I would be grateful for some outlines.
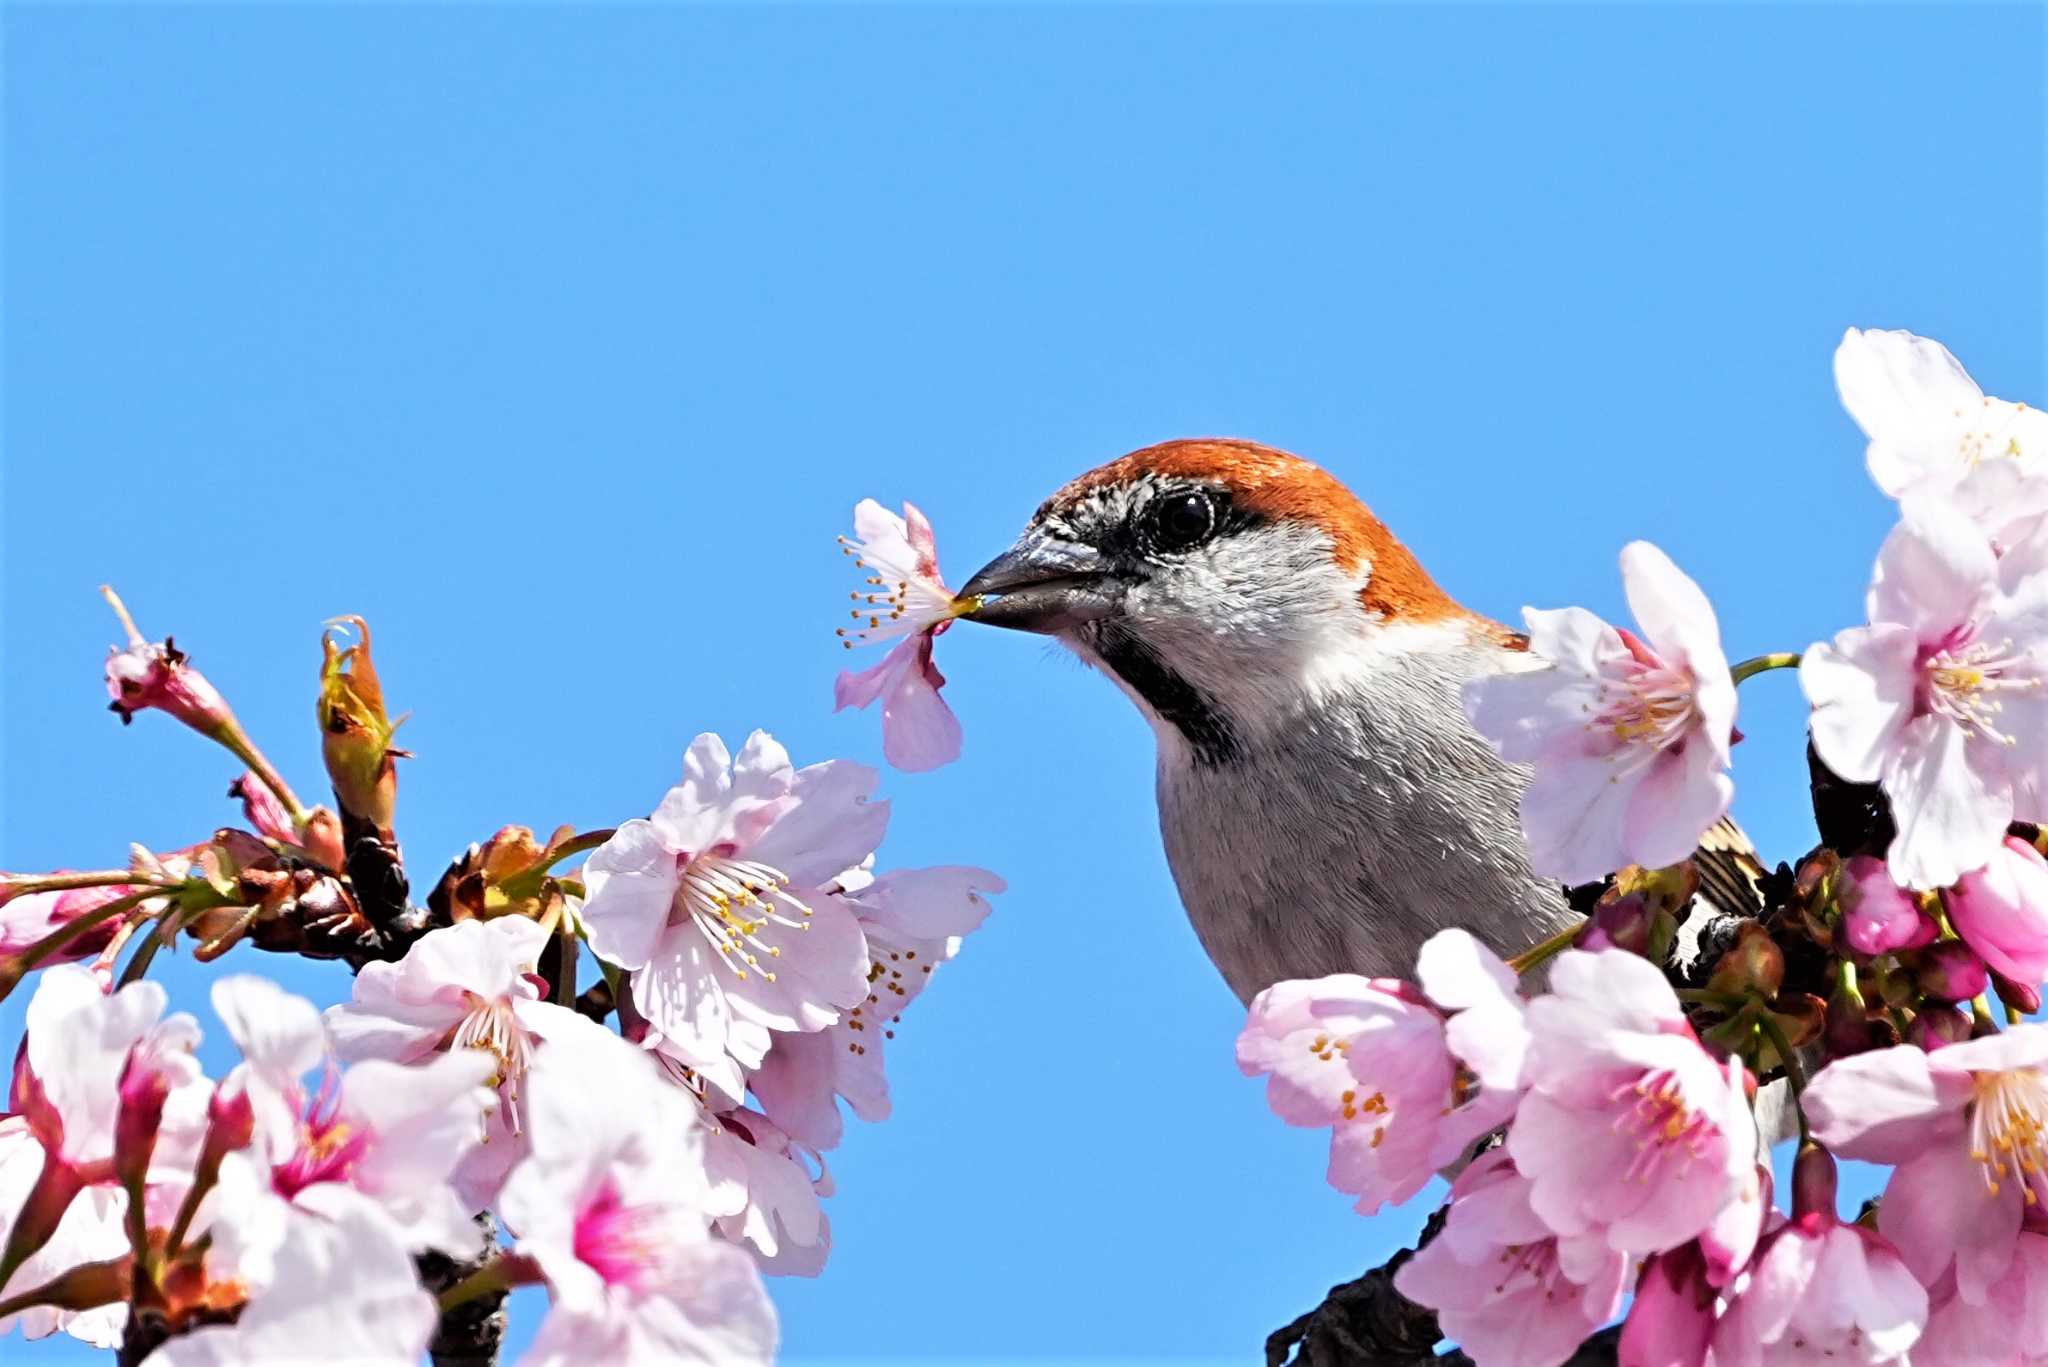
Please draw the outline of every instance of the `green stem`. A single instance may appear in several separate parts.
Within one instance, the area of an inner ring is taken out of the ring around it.
[[[1864,1007],[1865,1003],[1860,990],[1856,965],[1848,959],[1844,958],[1837,961],[1837,971],[1839,984],[1844,996],[1855,1003],[1859,1008]]]
[[[1587,920],[1582,918],[1566,928],[1557,932],[1519,954],[1507,960],[1507,965],[1518,977],[1540,966],[1570,947],[1587,924]]]
[[[1996,1033],[1998,1028],[1991,1012],[1987,995],[1980,992],[1970,1003],[1974,1026],[1974,1033],[1980,1036]]]
[[[438,1301],[439,1309],[444,1313],[453,1308],[485,1295],[540,1281],[539,1270],[529,1258],[513,1253],[504,1253],[492,1259],[475,1272],[440,1294]]]
[[[1681,1002],[1714,1006],[1737,1011],[1747,1004],[1749,999],[1746,995],[1724,992],[1703,988],[1675,988],[1675,994]]]
[[[1793,1105],[1798,1123],[1802,1147],[1812,1141],[1803,1108],[1803,1096],[1806,1086],[1806,1079],[1802,1067],[1781,1028],[1767,1010],[1760,1008],[1755,1014],[1756,1022],[1779,1056],[1793,1093]]]
[[[120,975],[117,988],[124,987],[141,980],[145,976],[162,940],[162,936],[158,933],[159,927],[152,925],[145,931],[143,940],[137,947]]]
[[[1769,670],[1797,667],[1802,657],[1799,652],[1776,652],[1756,656],[1736,664],[1731,669],[1733,680],[1738,684],[1759,673]]]

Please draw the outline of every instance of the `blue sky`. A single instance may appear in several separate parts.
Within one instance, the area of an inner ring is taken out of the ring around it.
[[[500,823],[609,825],[656,802],[692,733],[769,727],[802,759],[880,756],[874,717],[829,712],[845,566],[832,541],[861,495],[920,502],[957,579],[1002,547],[1051,488],[1128,448],[1181,434],[1249,435],[1310,455],[1348,480],[1468,604],[1507,617],[1527,602],[1621,612],[1614,554],[1631,537],[1656,539],[1716,598],[1732,655],[1795,647],[1852,622],[1887,515],[1832,391],[1828,357],[1844,325],[1908,327],[1947,341],[1992,393],[2044,400],[2043,11],[2030,7],[1059,9],[13,8],[6,10],[4,682],[0,867],[100,866],[136,841],[174,847],[229,821],[231,762],[154,716],[124,731],[104,709],[98,663],[117,630],[93,590],[113,581],[151,634],[174,633],[303,790],[320,787],[312,704],[320,620],[364,613],[409,744],[399,823],[418,883]],[[1366,1223],[1322,1183],[1323,1137],[1281,1127],[1231,1061],[1240,1012],[1186,929],[1156,841],[1148,733],[1113,689],[1029,639],[964,628],[942,643],[967,755],[936,775],[892,777],[891,863],[978,862],[1011,880],[993,920],[906,1021],[891,1055],[898,1114],[834,1153],[836,1254],[821,1281],[776,1283],[790,1361],[1252,1359],[1263,1335],[1414,1235],[1424,1204]],[[1807,846],[1796,683],[1776,674],[1745,686],[1737,813],[1774,859]],[[246,952],[229,960],[331,1001],[344,972]],[[182,955],[162,976],[202,1014],[205,974]],[[21,996],[0,1007],[0,1045],[18,1038]]]

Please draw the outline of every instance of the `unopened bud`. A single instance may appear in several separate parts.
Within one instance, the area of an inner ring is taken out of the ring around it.
[[[373,825],[383,837],[389,838],[394,817],[397,788],[395,758],[406,754],[389,744],[398,725],[387,717],[380,683],[371,656],[370,632],[364,619],[352,616],[338,620],[353,626],[361,638],[356,644],[341,649],[331,633],[324,634],[319,707],[323,755],[334,792],[345,814]]]
[[[115,1177],[133,1199],[140,1199],[160,1128],[163,1111],[171,1089],[171,1080],[156,1058],[151,1044],[146,1040],[132,1047],[118,1083],[118,1099],[114,1131],[113,1159]]]
[[[1763,926],[1753,921],[1742,925],[1735,944],[1721,957],[1709,979],[1709,990],[1741,996],[1752,995],[1766,999],[1776,996],[1783,983],[1785,968],[1783,953]]]
[[[208,1106],[209,1127],[205,1143],[208,1152],[218,1155],[241,1149],[251,1142],[255,1125],[254,1109],[244,1078],[238,1073],[232,1073],[213,1093]]]
[[[1948,1045],[1965,1042],[1972,1037],[1973,1023],[1970,1016],[1950,1008],[1935,1006],[1918,1012],[1909,1025],[1906,1034],[1906,1042],[1930,1053]]]
[[[1862,955],[1872,956],[1920,947],[1934,942],[1939,928],[1912,893],[1897,884],[1884,860],[1861,854],[1844,863],[1837,896],[1842,912],[1842,936],[1849,948]]]
[[[1994,972],[1991,977],[1994,990],[2003,1003],[2025,1015],[2031,1015],[2041,1010],[2042,998],[2040,987],[2008,979]]]
[[[1966,1001],[1985,991],[1989,984],[1989,976],[1982,960],[1966,944],[1952,939],[1932,945],[1919,952],[1913,978],[1923,994],[1933,1000],[1946,1003]]]
[[[324,806],[316,806],[310,810],[300,837],[300,845],[314,861],[331,870],[339,871],[345,868],[345,848],[341,821],[333,811]]]

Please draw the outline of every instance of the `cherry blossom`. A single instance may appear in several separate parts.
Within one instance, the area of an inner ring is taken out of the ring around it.
[[[1988,1287],[1981,1303],[1973,1304],[1957,1294],[1953,1277],[1943,1278],[1929,1298],[1934,1302],[1924,1333],[1911,1354],[1915,1367],[2048,1367],[2048,1233],[2032,1225],[2022,1230],[2006,1272]]]
[[[1879,1228],[1891,1239],[1922,1284],[1933,1286],[1952,1269],[1958,1293],[1967,1303],[1980,1306],[2013,1261],[2024,1213],[2048,1196],[2048,1027],[2027,1023],[1999,1034],[1948,1045],[1931,1054],[1906,1044],[1833,1061],[1814,1078],[1805,1097],[1815,1137],[1842,1157],[1896,1165],[1879,1207]]]
[[[1610,950],[1597,953],[1565,952],[1552,969],[1552,992],[1529,1003],[1528,1084],[1508,1133],[1508,1150],[1531,1185],[1530,1202],[1551,1229],[1566,1237],[1598,1233],[1619,1251],[1644,1255],[1670,1249],[1713,1229],[1728,1243],[1760,1224],[1764,1193],[1756,1169],[1757,1137],[1740,1062],[1718,1066],[1699,1045],[1671,988],[1656,968],[1636,955]]]
[[[837,1023],[813,1034],[779,1032],[750,1085],[764,1113],[789,1135],[817,1150],[837,1145],[844,1127],[834,1096],[843,1096],[859,1118],[876,1123],[889,1117],[891,1106],[884,1066],[885,1046],[903,1009],[920,994],[937,966],[956,955],[963,938],[981,925],[991,909],[984,895],[1004,890],[1003,880],[987,870],[962,866],[890,871],[840,894],[856,914],[869,951],[868,994]]]
[[[1808,1147],[1797,1159],[1794,1217],[1763,1238],[1750,1271],[1717,1322],[1711,1346],[1716,1367],[1775,1367],[1779,1364],[1904,1362],[1927,1322],[1927,1294],[1886,1238],[1854,1224],[1844,1224],[1835,1212],[1836,1184],[1832,1159],[1818,1147]]]
[[[697,1363],[718,1367],[771,1362],[776,1340],[775,1315],[748,1255],[710,1235],[705,1158],[686,1094],[666,1086],[644,1055],[596,1026],[567,1035],[557,1047],[574,1056],[565,1066],[536,1070],[529,1089],[530,1149],[506,1183],[500,1207],[516,1236],[515,1251],[536,1263],[550,1290],[552,1304],[527,1360],[567,1366],[591,1361]],[[606,1106],[591,1105],[592,1095],[606,1097]]]
[[[1998,844],[1987,867],[1965,874],[1943,898],[1957,933],[1995,972],[2016,983],[2033,986],[2048,979],[2048,861],[2029,843],[2010,837]]]
[[[465,921],[424,935],[400,962],[367,964],[356,976],[353,1002],[329,1009],[324,1019],[337,1056],[344,1061],[377,1058],[402,1063],[420,1063],[442,1050],[476,1049],[493,1062],[489,1084],[496,1088],[499,1104],[487,1122],[482,1142],[467,1155],[452,1176],[457,1193],[470,1210],[486,1208],[523,1150],[524,1081],[545,1041],[580,1022],[571,1009],[543,1001],[537,963],[551,936],[534,921],[517,916]]]
[[[85,914],[133,894],[138,889],[119,885],[69,889],[26,894],[0,904],[0,955],[15,955]],[[94,957],[110,943],[117,929],[118,918],[82,931],[41,960],[50,965]]]
[[[1880,782],[1891,802],[1899,833],[1886,856],[1893,875],[1904,887],[1944,887],[1990,860],[2010,821],[2043,816],[2048,773],[2048,559],[2013,583],[2004,583],[1986,535],[1954,509],[1930,502],[1910,506],[1881,549],[1868,597],[1869,626],[1849,629],[1805,652],[1799,673],[1813,707],[1812,740],[1827,767],[1849,782]]]
[[[1482,1155],[1453,1182],[1447,1219],[1441,1232],[1395,1273],[1394,1286],[1404,1296],[1435,1309],[1444,1331],[1481,1367],[1553,1367],[1567,1360],[1585,1337],[1617,1314],[1629,1287],[1634,1261],[1594,1236],[1557,1237],[1530,1204],[1530,1185],[1503,1150]]]
[[[12,1296],[45,1283],[73,1266],[120,1256],[129,1247],[124,1227],[125,1194],[115,1187],[91,1187],[70,1197],[46,1243],[28,1257],[0,1291],[0,1295]],[[24,1116],[0,1116],[0,1244],[4,1244],[13,1224],[36,1189],[45,1165],[45,1151]],[[128,1315],[124,1304],[72,1312],[48,1306],[32,1307],[0,1320],[0,1338],[18,1325],[27,1339],[39,1339],[60,1331],[100,1348],[116,1347]]]
[[[1870,439],[1867,455],[1871,475],[1887,494],[1907,501],[1936,496],[1963,508],[2001,546],[2014,546],[2040,527],[2048,510],[2048,413],[1986,395],[1942,344],[1905,332],[1849,329],[1835,352],[1835,376],[1844,406]]]
[[[816,1276],[822,1269],[830,1248],[829,1226],[819,1199],[832,1193],[832,1183],[816,1153],[797,1142],[761,1112],[737,1106],[713,1116],[703,1129],[705,1166],[712,1185],[707,1202],[721,1236],[752,1249],[763,1272],[781,1275]],[[820,1163],[819,1175],[813,1178],[806,1161]]]
[[[304,1361],[315,1351],[320,1361],[347,1362],[353,1367],[414,1367],[424,1355],[438,1318],[434,1298],[421,1288],[403,1231],[376,1203],[342,1189],[322,1192],[316,1217],[289,1221],[274,1251],[274,1271],[253,1294],[233,1325],[205,1326],[170,1339],[144,1361],[152,1367],[241,1367],[245,1364]]]
[[[1413,985],[1337,973],[1320,979],[1277,983],[1255,997],[1236,1047],[1239,1066],[1248,1076],[1266,1075],[1268,1104],[1283,1121],[1298,1126],[1333,1127],[1327,1180],[1339,1190],[1358,1196],[1357,1209],[1364,1215],[1408,1199],[1485,1132],[1502,1122],[1512,1109],[1512,1097],[1482,1090],[1462,1071],[1447,1042],[1444,1017]]]
[[[898,642],[879,663],[864,670],[841,672],[835,684],[835,709],[864,708],[882,700],[884,753],[891,766],[908,771],[930,770],[958,758],[961,748],[961,725],[939,694],[946,680],[932,662],[933,642],[963,610],[940,576],[932,528],[922,513],[907,501],[901,518],[872,499],[863,499],[854,510],[856,537],[839,539],[856,566],[867,571],[866,590],[854,593],[853,627],[837,630],[846,647],[892,640]]]
[[[213,1004],[246,1058],[229,1079],[246,1089],[254,1115],[255,1157],[273,1203],[300,1204],[309,1190],[342,1184],[373,1199],[400,1224],[413,1248],[432,1248],[458,1257],[474,1252],[478,1235],[470,1211],[449,1187],[450,1175],[481,1136],[496,1097],[484,1087],[494,1073],[494,1060],[482,1050],[464,1049],[412,1066],[371,1058],[338,1072],[330,1067],[318,1090],[308,1093],[300,1077],[327,1056],[319,1012],[310,1003],[252,975],[232,975],[213,984]],[[266,1218],[251,1217],[243,1223],[277,1232],[290,1227],[279,1209]]]
[[[716,735],[699,735],[686,752],[683,782],[669,792],[651,818],[626,821],[585,865],[586,900],[581,913],[597,955],[632,972],[633,1004],[660,1035],[656,1045],[733,1100],[743,1090],[743,1073],[760,1066],[773,1030],[808,1032],[831,1026],[867,995],[865,944],[853,910],[823,891],[839,873],[862,863],[879,843],[888,819],[888,803],[869,799],[878,776],[866,767],[839,760],[795,770],[781,744],[756,731],[734,761]]]
[[[1939,928],[1912,894],[1899,886],[1882,859],[1860,854],[1844,861],[1838,895],[1843,915],[1842,925],[1843,939],[1854,952],[1872,957],[1904,949],[1918,948],[1934,941]]]
[[[1665,867],[1690,856],[1703,833],[1726,812],[1734,791],[1728,768],[1736,710],[1736,690],[1720,643],[1717,619],[1703,592],[1654,545],[1635,541],[1620,556],[1624,587],[1642,635],[1609,625],[1585,609],[1525,610],[1534,668],[1476,679],[1466,686],[1465,707],[1475,727],[1510,761],[1529,764],[1535,770],[1521,804],[1521,820],[1535,872],[1571,883],[1587,882],[1628,864]]]

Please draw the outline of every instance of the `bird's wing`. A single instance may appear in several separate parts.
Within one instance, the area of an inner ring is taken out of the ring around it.
[[[1753,916],[1762,912],[1765,904],[1761,884],[1769,872],[1756,851],[1752,841],[1731,818],[1724,816],[1705,832],[1693,860],[1700,877],[1699,897],[1724,915]]]

